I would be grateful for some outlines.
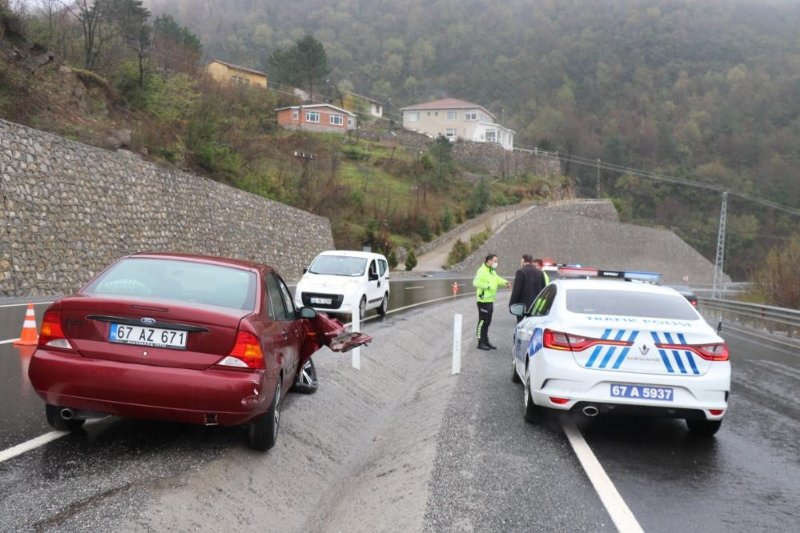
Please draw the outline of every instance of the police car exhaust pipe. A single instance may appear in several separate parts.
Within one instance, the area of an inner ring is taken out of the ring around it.
[[[74,413],[71,409],[67,408],[63,408],[60,412],[60,416],[65,420],[69,420],[73,418],[74,417]]]
[[[583,414],[588,417],[593,417],[598,415],[599,411],[597,407],[592,405],[587,405],[589,406],[585,406],[582,410]]]

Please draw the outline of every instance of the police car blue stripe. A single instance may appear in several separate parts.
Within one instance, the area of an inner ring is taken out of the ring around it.
[[[616,350],[616,347],[611,346],[608,350],[605,356],[599,366],[599,368],[605,368],[608,363]]]
[[[670,333],[666,332],[664,333],[665,339],[667,344],[674,344],[674,342]]]
[[[615,362],[612,368],[617,370],[621,365],[630,350],[630,347],[625,347],[621,352],[619,356]],[[637,330],[633,330],[628,338],[628,342],[633,343],[638,335],[639,332]]]
[[[651,336],[653,339],[654,343],[659,344],[660,342],[660,340],[658,336],[658,333],[656,332],[651,331]]]
[[[592,366],[602,350],[602,346],[596,346],[595,349],[586,364],[586,369]],[[607,339],[611,334],[612,330],[610,328],[605,330],[600,339]]]
[[[694,373],[695,374],[699,375],[700,373],[697,367],[692,354],[690,351],[685,351],[685,355]]]
[[[629,347],[625,347],[620,354],[620,355],[615,362],[612,368],[614,369],[618,369],[626,357],[630,349]]]
[[[674,359],[679,369],[682,374],[686,374],[687,372],[679,353],[677,350],[673,350],[672,353]]]
[[[591,367],[599,354],[602,350],[602,346],[596,346],[589,359],[586,364],[586,367],[589,368]]]
[[[669,373],[674,373],[674,371],[670,362],[668,358],[667,354],[665,350],[659,350],[659,353],[666,368]]]
[[[623,338],[626,330],[619,330],[619,331],[615,337],[615,339],[613,340],[619,341]]]
[[[695,362],[693,354],[689,351],[685,351],[684,354],[685,357],[694,374],[699,375],[700,372]],[[678,337],[679,344],[684,345],[688,344],[685,338],[684,334],[679,332],[680,333],[676,333],[677,339]]]

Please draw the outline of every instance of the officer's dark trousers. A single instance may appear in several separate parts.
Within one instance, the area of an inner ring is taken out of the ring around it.
[[[477,304],[479,316],[476,335],[480,342],[487,343],[489,342],[488,335],[488,330],[492,320],[493,308],[493,302],[478,302]]]

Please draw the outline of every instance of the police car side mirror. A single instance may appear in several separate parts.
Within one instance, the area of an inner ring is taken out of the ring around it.
[[[717,333],[720,333],[722,330],[722,320],[720,319],[719,321],[716,329]]]
[[[525,316],[525,305],[522,303],[516,303],[509,306],[509,311],[512,315],[520,317]]]

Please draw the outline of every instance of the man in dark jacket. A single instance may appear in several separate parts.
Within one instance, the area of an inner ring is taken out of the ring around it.
[[[515,278],[512,287],[512,292],[510,298],[510,304],[521,303],[525,305],[526,314],[530,311],[533,301],[546,284],[544,275],[542,271],[534,266],[533,259],[531,255],[526,254],[522,256],[522,267],[516,271]],[[517,321],[518,323],[524,318],[518,315]]]

